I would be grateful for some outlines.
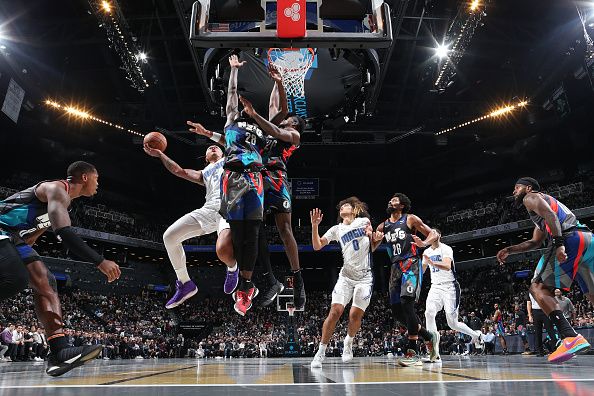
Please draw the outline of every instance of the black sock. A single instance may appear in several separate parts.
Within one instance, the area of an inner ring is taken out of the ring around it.
[[[259,266],[261,266],[263,272],[263,276],[266,280],[270,286],[275,285],[277,281],[272,270],[269,250],[268,247],[268,242],[266,237],[265,226],[264,222],[261,222],[260,225],[258,239],[258,250],[257,261]]]
[[[418,350],[417,339],[408,339],[408,348],[409,350],[413,350],[416,354],[418,354]]]
[[[241,280],[239,288],[240,291],[247,292],[250,288],[254,287],[253,283],[249,280],[242,277]]]
[[[302,284],[303,282],[301,271],[301,269],[297,270],[291,270],[291,275],[293,276],[294,280],[294,284]]]
[[[431,334],[423,327],[421,327],[421,328],[419,331],[419,335],[427,342],[432,340]]]
[[[578,335],[573,328],[569,323],[560,310],[556,310],[551,312],[549,318],[551,321],[557,328],[561,338],[571,337],[575,337]]]
[[[59,334],[54,338],[52,338],[47,341],[50,347],[51,352],[55,354],[56,353],[63,349],[68,347],[68,344],[67,339],[64,334]]]

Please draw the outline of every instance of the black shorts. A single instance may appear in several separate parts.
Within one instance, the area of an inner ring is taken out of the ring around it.
[[[262,174],[264,186],[264,208],[266,212],[279,213],[291,213],[292,209],[291,194],[288,184],[287,172],[280,170],[263,170]]]
[[[417,302],[419,298],[422,284],[422,273],[421,268],[422,262],[420,258],[416,256],[392,264],[389,283],[390,301],[391,304],[396,304],[401,302],[401,297],[413,297]]]
[[[240,172],[225,170],[222,177],[222,191],[220,213],[222,217],[228,221],[263,220],[263,208],[264,194],[262,176],[261,172]]]
[[[35,261],[41,261],[41,258],[37,252],[20,237],[17,235],[11,234],[4,231],[0,231],[0,236],[8,236],[8,238],[0,239],[0,242],[8,241],[16,250],[20,258],[24,264],[28,264]]]

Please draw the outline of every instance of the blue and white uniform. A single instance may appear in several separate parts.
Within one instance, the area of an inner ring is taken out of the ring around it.
[[[353,299],[352,306],[365,310],[368,306],[371,298],[373,287],[373,281],[371,247],[370,240],[365,231],[367,226],[370,225],[370,220],[365,217],[355,219],[352,223],[348,225],[341,223],[330,228],[323,236],[328,242],[335,241],[339,242],[341,246],[344,264],[340,272],[339,277],[332,293],[332,304],[339,304],[345,306]]]
[[[441,309],[445,309],[446,314],[452,314],[458,311],[460,300],[460,286],[456,279],[455,266],[452,247],[440,242],[438,248],[428,247],[422,255],[428,257],[431,261],[436,262],[444,261],[448,257],[452,262],[451,270],[445,270],[431,265],[425,260],[430,271],[431,283],[431,287],[427,297],[426,304],[427,309],[437,312],[441,311]]]

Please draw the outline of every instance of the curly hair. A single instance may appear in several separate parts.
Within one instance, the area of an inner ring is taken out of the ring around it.
[[[409,212],[411,208],[411,201],[408,196],[402,193],[395,193],[392,198],[398,198],[401,205],[403,205],[402,212],[404,214],[409,213]]]
[[[353,212],[356,217],[365,217],[370,218],[368,211],[368,207],[366,203],[362,202],[358,197],[353,196],[340,201],[336,207],[339,212],[337,220],[339,223],[343,221],[340,216],[340,208],[345,204],[350,204],[353,208]]]

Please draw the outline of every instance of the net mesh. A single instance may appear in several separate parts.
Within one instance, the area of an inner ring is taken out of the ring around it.
[[[301,97],[305,97],[304,86],[305,76],[312,65],[315,57],[315,52],[310,48],[294,50],[289,50],[277,48],[271,48],[268,52],[269,62],[275,66],[283,78],[283,85],[288,96]]]
[[[287,310],[290,317],[293,317],[295,313],[295,309],[294,307],[292,308],[288,307]]]

